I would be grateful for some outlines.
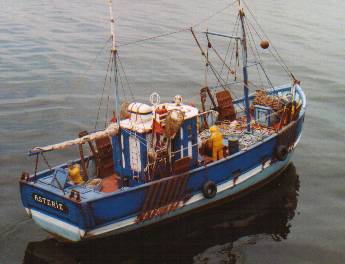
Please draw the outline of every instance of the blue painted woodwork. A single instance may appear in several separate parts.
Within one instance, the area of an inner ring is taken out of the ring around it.
[[[138,185],[134,187],[120,190],[114,193],[103,193],[80,186],[77,187],[81,195],[81,203],[77,202],[68,198],[71,189],[76,189],[76,186],[67,186],[64,193],[59,189],[52,187],[49,183],[53,176],[54,171],[47,170],[40,173],[33,179],[28,182],[21,181],[20,185],[22,202],[25,208],[35,210],[50,217],[79,228],[87,232],[99,228],[111,225],[138,215],[143,205],[150,186],[153,182]],[[194,167],[189,172],[187,187],[191,195],[200,195],[203,184],[208,180],[212,180],[218,185],[234,180],[238,173],[241,175],[261,165],[268,158],[274,161],[274,154],[276,146],[277,136],[273,135],[255,144],[245,151],[240,151],[221,160],[212,163],[206,166]],[[126,165],[122,167],[122,151],[128,149],[128,140],[129,136],[127,132],[122,132],[112,138],[114,157],[115,171],[122,176],[131,175],[129,157],[124,156]],[[188,147],[188,140],[192,142],[192,158],[196,165],[198,153],[196,142],[196,119],[189,119],[183,124],[181,141],[181,129],[173,141],[174,150],[181,150],[181,146]],[[249,187],[262,180],[283,167],[286,162],[274,162],[265,173],[260,173],[250,178],[243,184],[237,185],[216,199],[225,198],[225,194],[230,195]],[[35,193],[52,201],[62,203],[69,209],[65,213],[43,204],[35,202],[32,197]],[[304,94],[299,87],[297,94],[304,104],[297,121],[295,141],[299,137],[302,131],[306,101]],[[74,236],[69,236],[62,233],[61,228],[51,229],[48,224],[34,218],[37,222],[46,229],[53,231],[72,240],[79,240]],[[184,207],[177,212],[184,212],[205,204],[214,202],[205,198],[193,205]],[[147,150],[145,144],[140,144],[142,170],[147,162],[145,154]],[[274,93],[290,91],[290,87],[285,86],[269,92]],[[57,168],[64,169],[68,165],[64,164]],[[181,153],[176,153],[176,159],[181,157]],[[146,134],[140,134],[140,138],[145,138]],[[243,104],[243,98],[236,101]],[[123,147],[120,141],[123,136]],[[192,129],[187,131],[190,124]],[[187,152],[183,151],[184,157]]]
[[[271,107],[267,107],[259,105],[255,105],[254,108],[254,117],[256,122],[264,126],[271,126],[271,123],[274,122],[274,116],[272,116],[273,111]]]

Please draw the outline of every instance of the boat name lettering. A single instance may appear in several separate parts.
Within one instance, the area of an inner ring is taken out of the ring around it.
[[[67,206],[60,202],[52,200],[48,198],[46,198],[38,194],[34,193],[32,195],[33,200],[41,204],[45,205],[49,207],[65,213],[67,213],[68,209]]]

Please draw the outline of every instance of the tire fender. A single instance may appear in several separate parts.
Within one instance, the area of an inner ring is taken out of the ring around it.
[[[213,198],[216,194],[217,192],[217,188],[216,184],[212,181],[208,181],[204,183],[202,190],[202,192],[205,198],[209,199]]]
[[[288,152],[288,148],[284,145],[279,145],[276,149],[276,156],[279,161],[283,161],[287,158]]]

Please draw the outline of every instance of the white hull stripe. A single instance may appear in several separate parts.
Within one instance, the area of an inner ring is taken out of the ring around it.
[[[201,193],[197,193],[190,198],[185,204],[185,206],[168,215],[164,215],[156,219],[152,219],[148,221],[138,224],[136,222],[137,216],[133,217],[111,224],[92,230],[86,233],[78,227],[67,223],[39,212],[33,209],[26,209],[32,214],[32,218],[43,228],[49,231],[72,241],[78,241],[83,239],[83,237],[93,237],[102,235],[112,231],[118,230],[120,232],[119,228],[128,230],[138,228],[178,214],[179,210],[187,211],[187,207],[193,208],[199,202],[206,199]],[[265,171],[271,164],[271,159],[263,165],[260,165],[239,176],[234,184],[233,180],[230,180],[217,186],[217,196],[221,196],[222,193],[248,180],[257,174]],[[293,146],[294,149],[296,147],[301,138],[301,133]]]
[[[247,180],[256,174],[261,172],[269,166],[271,161],[265,162],[265,166],[260,165],[238,177],[234,185],[233,180],[231,180],[217,186],[217,195]],[[137,217],[132,217],[125,220],[112,224],[92,230],[92,231],[88,232],[87,236],[97,236],[111,231],[129,226],[133,224],[137,225],[138,227],[146,222],[140,224],[136,224]],[[185,206],[191,205],[205,199],[201,193],[197,193],[190,198],[185,204]],[[167,218],[164,215],[163,218]],[[152,221],[146,221],[150,223]]]

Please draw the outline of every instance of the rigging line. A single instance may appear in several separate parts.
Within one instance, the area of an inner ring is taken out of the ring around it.
[[[225,90],[229,89],[230,90],[227,86],[225,81],[219,74],[216,70],[212,63],[208,60],[208,63],[210,68],[221,87]],[[237,99],[239,99],[237,95],[233,93],[230,93]],[[240,107],[242,106],[238,106],[242,109],[244,109]]]
[[[101,96],[99,102],[99,104],[97,114],[95,125],[95,131],[97,128],[97,126],[99,118],[101,106],[103,98],[105,88],[108,76],[110,63],[112,62],[112,55],[110,54],[109,62],[108,63],[106,75],[104,81],[104,83]]]
[[[225,89],[225,86],[221,83],[221,79],[225,84],[225,82],[219,74],[215,69],[214,67],[208,58],[208,57],[205,53],[201,45],[196,37],[195,32],[194,34],[193,28],[190,28],[190,29],[192,33],[193,37],[195,40],[201,52],[203,57],[205,58],[206,62],[211,69],[214,75],[220,84],[222,85],[223,89]]]
[[[120,81],[121,88],[123,93],[123,95],[126,101],[128,100],[127,97],[126,89],[125,88],[123,83],[123,79],[121,75],[122,75],[120,71],[119,70],[118,77]],[[124,73],[123,73],[124,75],[126,74]],[[118,56],[117,57],[118,59]],[[120,110],[121,112],[121,109]]]
[[[81,82],[84,77],[85,79],[85,76],[89,70],[90,70],[92,65],[96,65],[95,64],[99,57],[102,52],[110,41],[111,39],[111,37],[109,37],[109,38],[102,47],[96,54],[95,58],[90,62],[84,72],[80,74],[78,79],[76,85],[79,85]]]
[[[124,67],[118,54],[117,52],[117,56],[120,66],[120,67],[123,73],[130,92],[131,98],[134,102],[135,101],[135,97],[131,88],[130,84],[128,80],[127,75],[125,71]],[[122,87],[124,91],[124,87],[122,83],[122,79],[120,73],[119,75],[122,86]],[[140,114],[139,117],[142,123],[144,123],[142,118]],[[120,110],[121,112],[121,109]]]
[[[277,55],[273,53],[271,49],[268,50],[271,55],[274,59],[282,68],[288,76],[289,77],[291,77],[291,72],[288,71],[290,70],[285,67],[284,66],[277,56]],[[260,33],[256,30],[252,23],[250,22],[248,18],[247,17],[247,22],[249,23],[251,27],[260,39],[262,40],[263,38]],[[273,48],[272,44],[271,42],[271,45]],[[263,66],[262,64],[262,68],[263,70]],[[276,52],[277,54],[277,51]],[[267,74],[266,75],[267,77]]]
[[[244,0],[243,1],[243,2],[246,7],[250,13],[256,23],[262,32],[263,34],[271,44],[272,47],[276,53],[277,56],[280,60],[282,62],[280,63],[284,65],[287,71],[293,79],[295,79],[291,71],[283,59],[280,55],[277,50],[273,45],[272,42],[267,35],[263,29],[254,15],[252,11],[249,7]]]
[[[206,56],[204,51],[199,42],[193,30],[193,28],[190,29],[195,40],[201,52],[203,57],[204,57],[215,77],[216,78],[223,89],[226,90],[226,84],[222,77],[219,74],[216,70],[213,65],[210,61]],[[253,83],[248,81],[248,83],[247,84],[243,84],[245,85],[249,88],[250,88],[249,83],[255,87],[257,87]],[[232,94],[234,95],[237,100],[239,98],[235,95],[237,94]],[[240,105],[239,107],[241,108]]]
[[[211,47],[214,52],[218,58],[223,64],[223,66],[224,66],[229,70],[227,71],[231,71],[231,68],[227,65],[225,60],[220,56],[219,52],[215,49],[213,45]],[[209,42],[208,34],[207,37],[207,38]],[[225,83],[227,83],[226,81]]]
[[[259,64],[262,64],[262,60],[256,44],[255,45],[255,40],[252,33],[251,29],[247,20],[247,18],[245,18],[245,25],[248,29],[249,35],[249,41],[251,44],[252,42],[255,49],[255,51],[253,49],[250,43],[250,47],[253,53],[256,57],[256,58],[259,62]],[[263,83],[259,69],[258,65],[256,63],[256,67],[260,81],[261,85],[264,86]],[[254,52],[256,51],[256,53]]]
[[[108,123],[108,119],[109,103],[109,95],[111,92],[112,79],[112,75],[110,73],[109,78],[109,90],[107,99],[107,103],[105,117],[105,127],[106,129]],[[114,56],[112,56],[112,61],[111,65],[110,72],[112,72],[114,63]]]
[[[133,136],[141,143],[146,147],[147,147],[147,140],[145,140],[145,139],[138,136],[137,137],[137,133],[135,132],[133,132],[123,127],[122,128],[128,135]]]
[[[274,86],[267,73],[263,65],[263,60],[262,60],[260,55],[258,51],[256,46],[254,45],[257,51],[258,56],[260,61],[260,67],[264,74],[266,78],[267,82],[270,87],[274,89]],[[245,21],[249,30],[249,32],[254,42],[254,39],[251,28],[253,29],[256,34],[257,34],[261,41],[263,39],[260,35],[256,30],[252,23],[250,22],[248,18],[246,18]],[[274,58],[281,66],[283,69],[288,75],[290,78],[290,75],[277,59],[271,51],[269,51],[270,53]]]
[[[117,57],[121,68],[124,74],[125,79],[129,89],[132,99],[133,100],[135,100],[135,96],[134,95],[130,84],[128,80],[127,75],[121,60],[117,52]]]
[[[224,60],[220,55],[216,49],[215,49],[213,45],[212,44],[212,49],[215,53],[219,59],[220,60],[223,62],[224,62],[225,66],[230,70],[231,70]],[[258,88],[254,83],[250,82],[251,84],[252,85],[256,88]],[[249,85],[246,86],[249,88]],[[222,80],[224,81],[223,78]]]
[[[250,24],[254,31],[258,36],[261,40],[265,37],[270,41],[272,49],[273,48],[275,52],[274,54],[270,48],[269,50],[270,53],[276,61],[283,69],[287,74],[289,77],[293,77],[291,72],[288,67],[285,63],[281,56],[280,56],[278,52],[267,35],[263,30],[261,26],[260,26],[255,18],[252,13],[253,18],[256,22],[263,32],[264,36],[263,36],[260,34],[249,20],[247,17],[247,20],[249,24]]]
[[[127,94],[124,87],[123,80],[120,73],[119,72],[118,77],[120,81],[120,84],[122,91],[124,97],[127,102],[128,98],[127,100]]]
[[[225,62],[227,59],[228,54],[229,56],[229,52],[232,42],[233,39],[231,37],[227,48],[226,54],[224,60]],[[237,16],[234,28],[232,34],[233,36],[235,33],[235,31],[237,27],[237,24],[239,20],[239,16]],[[221,71],[221,75],[223,73],[224,65],[222,65]]]
[[[252,32],[248,23],[247,19],[245,19],[244,22],[246,28],[249,33],[248,38],[249,46],[254,56],[255,60],[258,60],[259,64],[262,64],[262,60],[256,45],[255,44],[255,40],[253,36]],[[263,83],[259,69],[258,65],[256,63],[256,70],[257,70],[261,85],[264,86]],[[272,84],[270,80],[267,77],[267,80],[268,84]],[[255,51],[254,52],[253,45],[255,49]],[[274,86],[272,85],[271,85],[272,87]]]
[[[237,3],[237,0],[233,0],[232,2],[221,9],[215,12],[209,16],[201,20],[196,23],[192,24],[191,26],[187,26],[171,32],[168,32],[161,34],[136,40],[131,42],[124,43],[117,45],[117,47],[126,46],[139,43],[157,39],[160,38],[165,37],[183,32],[188,31],[189,31],[191,27],[194,27],[199,25],[211,19],[215,16],[221,13],[225,10],[229,8],[236,3]]]
[[[117,121],[119,126],[120,126],[120,101],[118,87],[118,77],[119,73],[117,64],[116,55],[112,57],[114,57],[114,76],[115,94],[115,112]]]
[[[237,42],[234,42],[233,48],[231,54],[229,62],[231,68],[231,64],[233,57],[233,56],[235,53],[235,49],[238,45],[238,40],[235,41]],[[239,23],[239,15],[238,17],[238,21],[235,33],[235,35],[238,35]],[[237,69],[236,62],[235,60],[234,66],[235,76],[237,75]],[[230,74],[228,73],[226,81],[228,84]]]

